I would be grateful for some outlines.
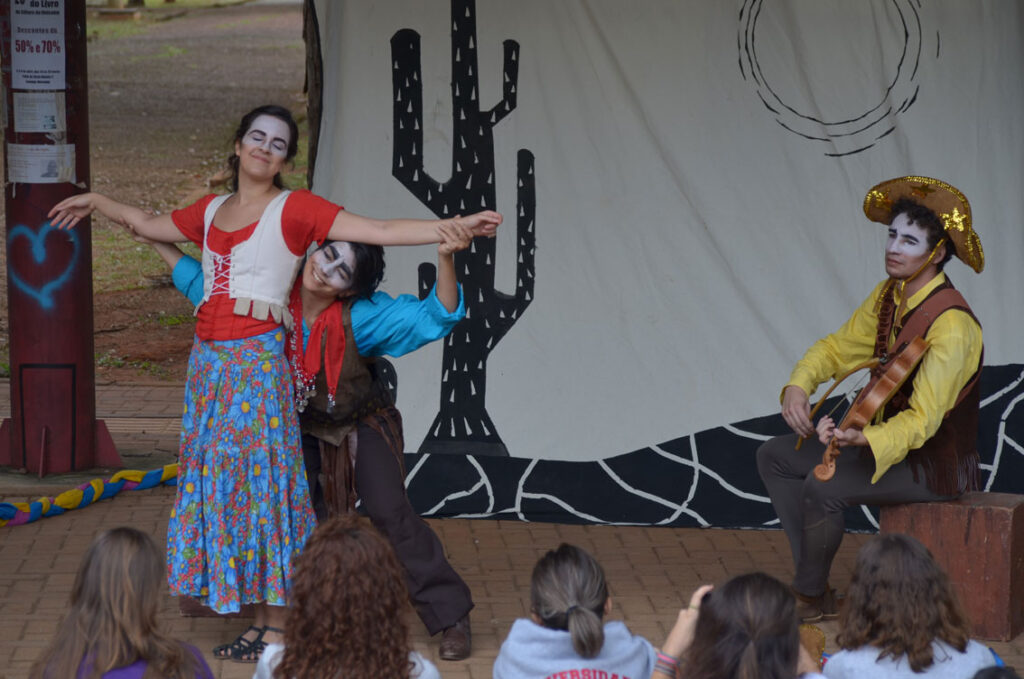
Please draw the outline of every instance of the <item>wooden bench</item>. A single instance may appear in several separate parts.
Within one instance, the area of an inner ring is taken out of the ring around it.
[[[954,501],[900,505],[881,508],[880,529],[882,533],[903,533],[913,536],[925,545],[948,574],[973,625],[974,636],[981,639],[1008,641],[1024,630],[1024,495],[997,493],[972,492]]]

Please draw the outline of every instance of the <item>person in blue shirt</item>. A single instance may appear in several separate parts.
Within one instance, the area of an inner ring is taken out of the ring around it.
[[[429,526],[414,512],[405,493],[401,418],[377,356],[400,356],[447,335],[465,315],[461,286],[457,282],[453,253],[468,247],[473,237],[470,231],[455,223],[440,226],[436,285],[424,300],[405,294],[396,298],[376,290],[385,271],[382,247],[330,240],[308,255],[290,296],[289,311],[294,321],[285,346],[294,381],[309,489],[318,520],[354,509],[357,496],[375,527],[389,540],[405,570],[412,603],[431,635],[443,632],[438,656],[447,660],[465,659],[472,648],[468,613],[473,606],[470,589],[446,560],[443,545]],[[170,244],[150,243],[171,268],[174,285],[195,304],[203,297],[203,281],[200,263]]]

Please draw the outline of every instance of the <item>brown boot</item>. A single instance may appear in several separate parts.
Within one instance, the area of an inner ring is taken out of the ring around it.
[[[456,661],[468,658],[471,652],[471,632],[469,615],[467,614],[450,627],[443,630],[439,650],[439,657],[444,660]]]

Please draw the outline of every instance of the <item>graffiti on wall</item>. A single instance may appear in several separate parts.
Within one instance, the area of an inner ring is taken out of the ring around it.
[[[71,280],[79,258],[80,244],[78,235],[74,229],[65,230],[57,229],[48,221],[36,230],[21,224],[15,226],[8,231],[7,250],[9,278],[13,287],[36,301],[42,310],[51,311],[55,306],[55,294]]]

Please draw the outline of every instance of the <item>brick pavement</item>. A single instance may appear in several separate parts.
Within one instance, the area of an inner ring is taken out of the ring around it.
[[[101,384],[96,386],[96,404],[97,418],[104,421],[126,468],[144,470],[154,469],[175,461],[179,442],[184,385],[163,383],[121,385]],[[48,475],[41,481],[0,467],[0,489],[6,496],[5,501],[25,501],[43,495],[53,495],[99,476],[110,477],[102,471],[82,473]],[[0,418],[10,417],[10,391],[9,380],[3,378],[0,382]]]
[[[414,614],[409,614],[414,647],[433,660],[448,679],[482,679],[490,676],[493,660],[514,618],[527,615],[530,569],[543,552],[563,541],[577,544],[594,553],[607,571],[614,604],[613,617],[624,619],[633,632],[659,643],[694,587],[758,568],[786,580],[791,568],[787,543],[781,531],[755,531],[564,525],[499,521],[446,519],[429,521],[444,542],[452,563],[472,588],[476,605],[471,615],[474,633],[474,655],[467,661],[452,663],[437,660],[437,639],[430,639]],[[90,507],[24,526],[0,529],[0,679],[23,678],[64,610],[76,567],[89,542],[98,531],[126,523],[147,531],[163,545],[174,489],[163,487],[147,491],[126,492]],[[101,386],[97,390],[97,411],[106,421],[122,454],[145,470],[173,459],[180,408],[181,385]],[[182,618],[172,597],[165,596],[161,617],[166,629],[203,649],[218,679],[250,678],[253,666],[213,660],[207,651],[215,645],[230,640],[244,624],[236,620]],[[0,500],[9,501],[39,496],[63,481],[60,491],[82,482],[72,477],[40,481],[0,474]],[[836,559],[832,583],[842,588],[848,581],[856,551],[868,536],[848,535]],[[1011,642],[991,644],[1010,664],[1024,668],[1024,634]],[[6,415],[8,388],[0,382],[0,415]],[[836,623],[823,625],[832,649]]]

